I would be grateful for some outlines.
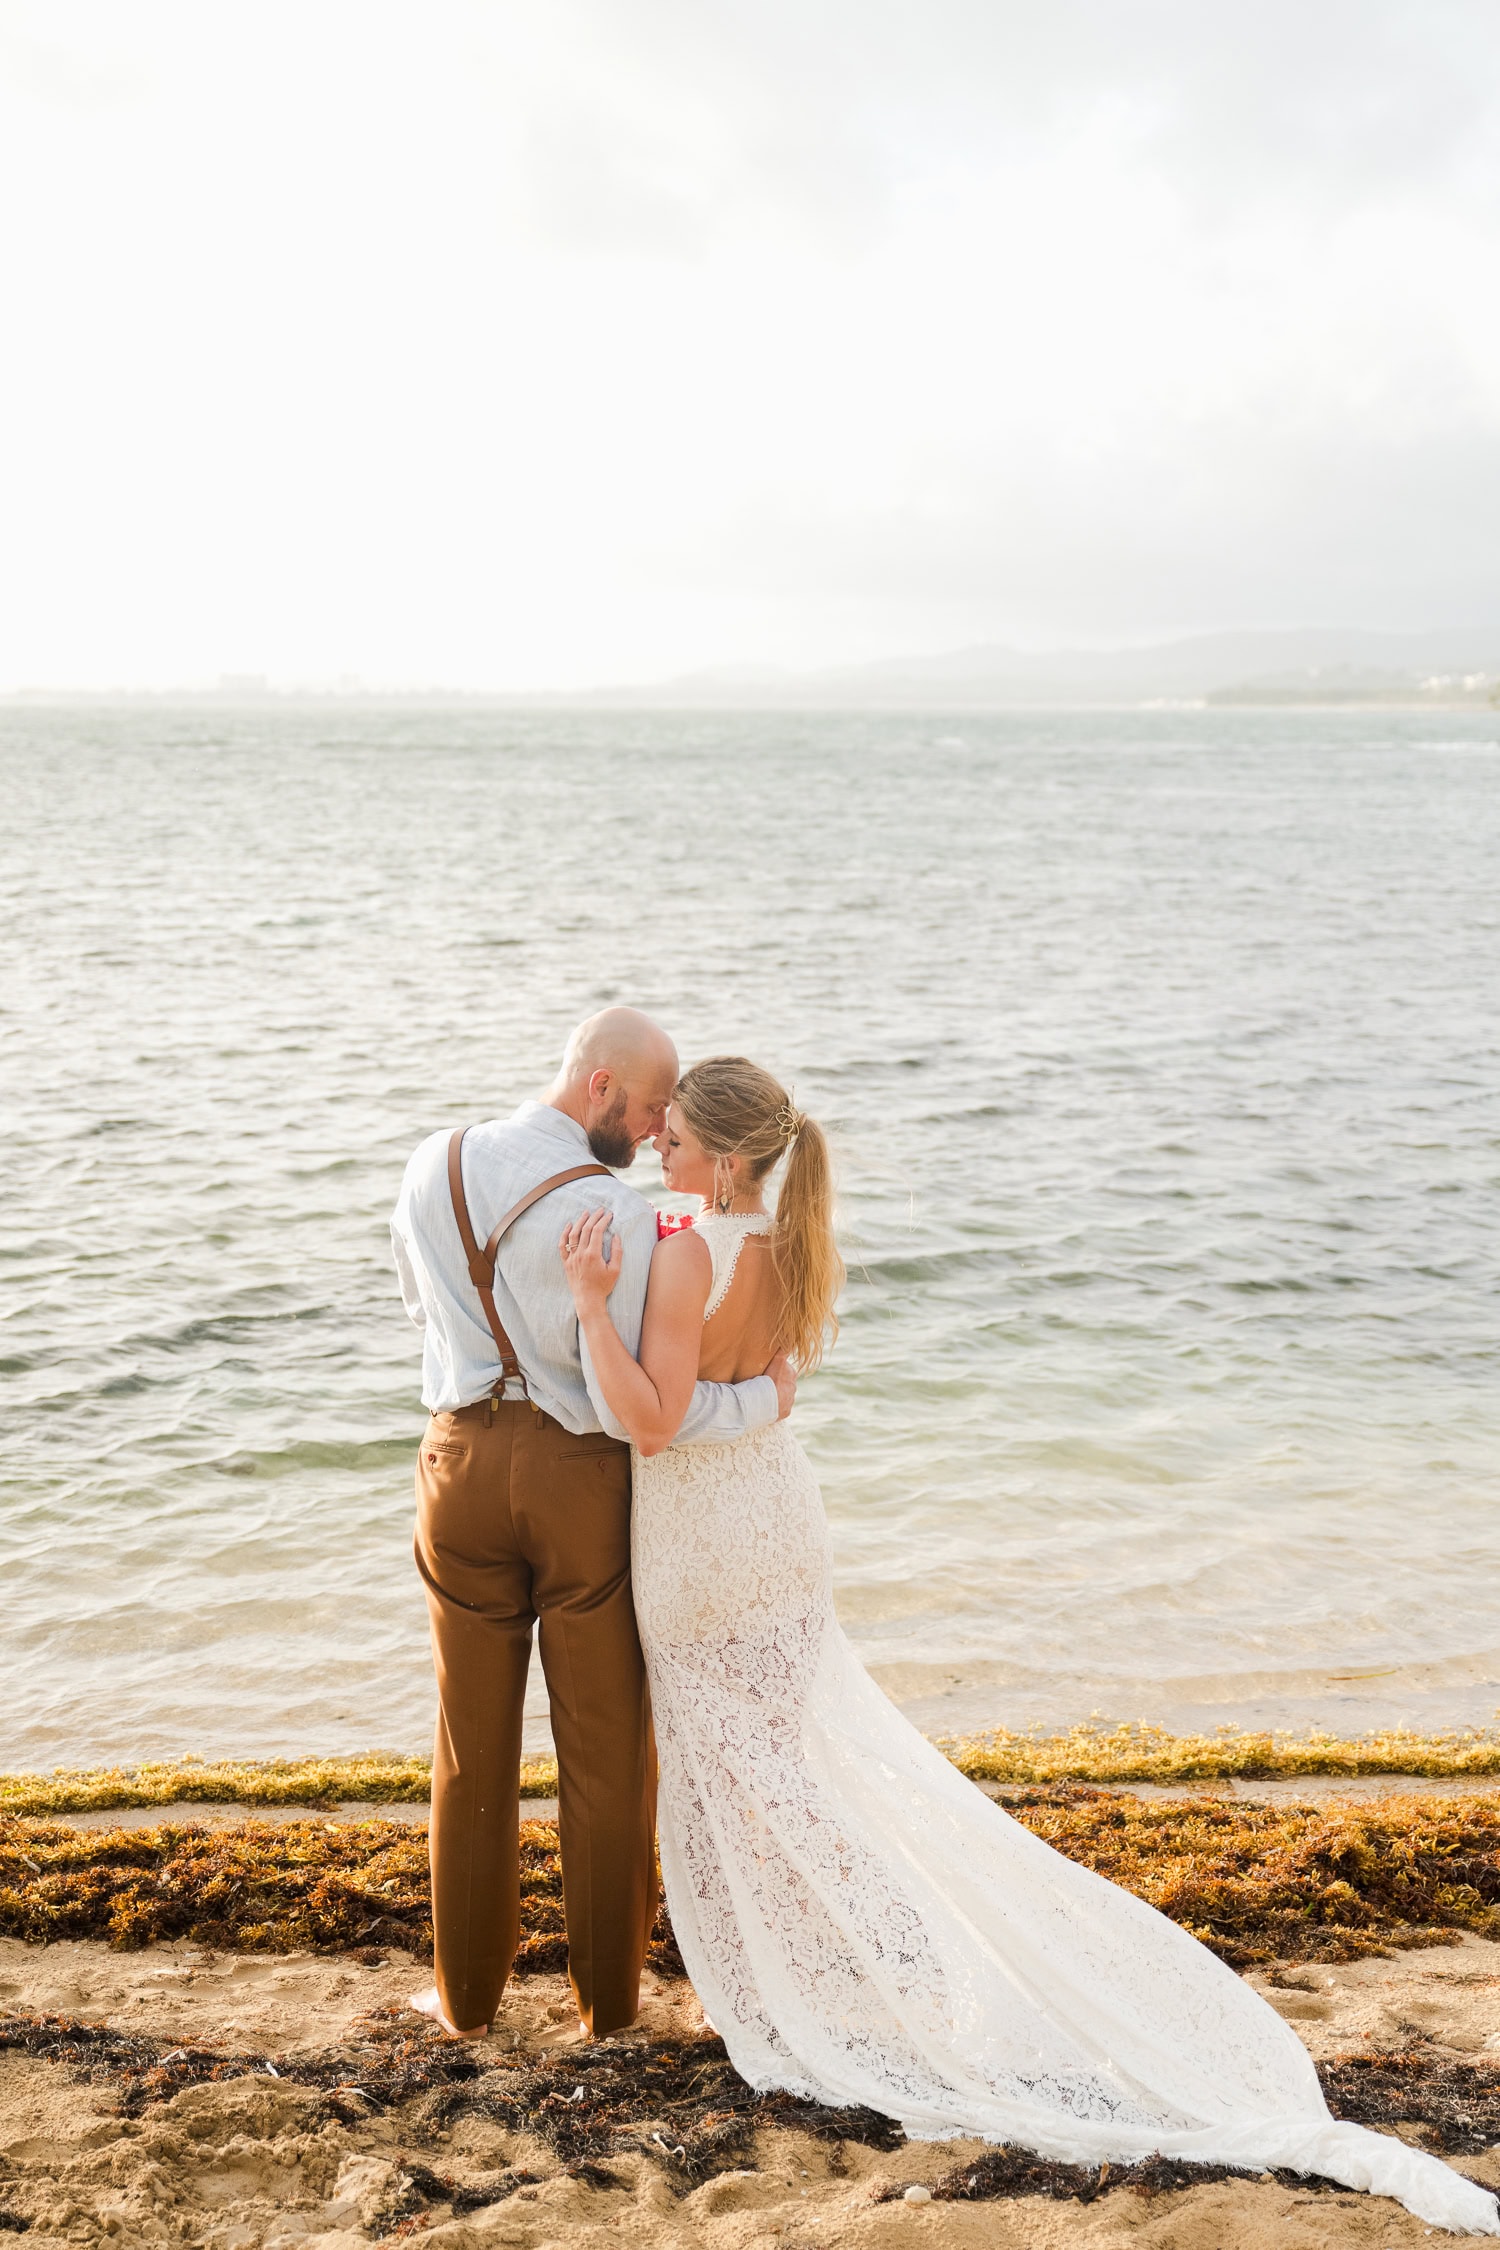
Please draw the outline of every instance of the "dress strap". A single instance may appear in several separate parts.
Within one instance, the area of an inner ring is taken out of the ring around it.
[[[760,1213],[736,1214],[713,1213],[699,1220],[695,1230],[707,1244],[711,1260],[711,1286],[704,1313],[705,1322],[720,1308],[731,1287],[745,1240],[751,1235],[769,1235],[773,1224],[772,1215]]]

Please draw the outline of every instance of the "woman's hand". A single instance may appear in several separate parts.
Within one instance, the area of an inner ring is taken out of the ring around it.
[[[602,1308],[620,1275],[623,1253],[617,1236],[606,1253],[605,1236],[612,1219],[611,1211],[600,1208],[570,1223],[562,1233],[560,1245],[565,1270],[580,1319]]]

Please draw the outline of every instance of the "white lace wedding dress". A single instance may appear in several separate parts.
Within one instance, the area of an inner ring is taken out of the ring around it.
[[[790,1426],[782,1421],[731,1444],[678,1447],[635,1463],[633,1572],[660,1755],[660,1850],[668,1908],[691,1980],[738,2071],[752,2086],[886,2112],[914,2139],[974,2136],[1085,2164],[1149,2155],[1314,2173],[1396,2198],[1431,2225],[1489,2236],[1500,2232],[1493,2195],[1392,2137],[1331,2119],[1305,2047],[1271,2007],[1208,1950],[1142,1901],[1053,1851],[966,1781],[872,1684],[834,1617],[827,1529],[816,1478]],[[709,1312],[724,1298],[744,1236],[769,1220],[714,1216],[698,1223],[714,1262]]]

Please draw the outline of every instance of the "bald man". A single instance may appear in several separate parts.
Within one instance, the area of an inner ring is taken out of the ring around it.
[[[660,1133],[679,1068],[675,1047],[659,1026],[635,1009],[610,1008],[576,1028],[552,1088],[508,1118],[428,1137],[410,1158],[391,1226],[405,1308],[423,1333],[423,1400],[431,1417],[418,1454],[416,1560],[427,1591],[438,1696],[430,1833],[437,1986],[413,2001],[458,2037],[481,2037],[493,2021],[519,1939],[517,1792],[524,1698],[533,1626],[537,1622],[559,1768],[559,1813],[569,1968],[583,2032],[601,2037],[632,2022],[655,1903],[654,1750],[629,1577],[630,1458],[624,1431],[606,1405],[581,1338],[557,1243],[567,1219],[607,1205],[622,1249],[622,1273],[608,1300],[610,1316],[632,1355],[637,1352],[656,1225],[653,1207],[607,1172],[630,1165],[640,1144]],[[734,1385],[700,1384],[675,1443],[724,1443],[791,1410],[792,1372],[780,1359],[760,1378]]]

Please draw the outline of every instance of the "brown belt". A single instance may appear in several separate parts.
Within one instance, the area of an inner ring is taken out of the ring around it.
[[[515,1220],[535,1203],[566,1183],[588,1176],[611,1176],[607,1167],[596,1162],[576,1166],[552,1176],[530,1191],[505,1213],[481,1249],[473,1230],[462,1183],[461,1154],[466,1128],[459,1128],[449,1137],[447,1169],[454,1212],[469,1271],[500,1354],[501,1373],[494,1392],[498,1398],[508,1381],[516,1381],[529,1399],[524,1372],[498,1314],[494,1292],[498,1244]]]

